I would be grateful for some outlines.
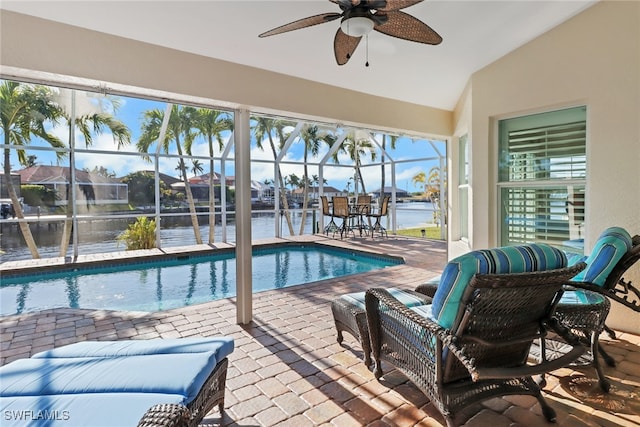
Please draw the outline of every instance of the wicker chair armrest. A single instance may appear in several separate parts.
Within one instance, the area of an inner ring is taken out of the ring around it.
[[[430,297],[433,298],[437,290],[437,284],[425,283],[418,285],[415,290],[417,292],[421,293]]]
[[[455,355],[468,371],[474,381],[489,379],[505,379],[536,375],[543,374],[566,366],[573,362],[583,355],[586,349],[581,343],[580,339],[569,329],[563,326],[555,319],[551,319],[549,322],[545,322],[547,330],[551,330],[564,339],[567,344],[571,346],[570,350],[561,356],[554,359],[541,361],[535,364],[510,367],[490,368],[477,366],[474,359],[467,357],[465,353],[464,344],[460,345],[458,339],[443,341],[451,354]],[[543,340],[547,333],[543,332],[540,336]]]
[[[191,414],[188,408],[181,404],[157,404],[148,409],[139,422],[137,427],[189,427],[191,420]]]
[[[557,358],[541,362],[534,365],[527,365],[509,368],[482,368],[474,367],[471,378],[475,381],[487,379],[505,379],[522,377],[542,374],[556,370],[567,366],[576,360],[585,352],[585,348],[581,345],[575,345],[569,352]]]
[[[368,313],[370,311],[369,306],[373,301],[369,295],[372,296],[389,309],[397,312],[411,321],[421,328],[434,334],[442,339],[452,339],[451,333],[432,320],[420,315],[408,308],[387,291],[385,288],[372,288],[367,291],[366,301]]]
[[[640,291],[628,282],[618,285],[624,287],[621,289],[617,287],[612,289],[605,289],[598,285],[588,282],[568,282],[569,289],[572,288],[582,289],[598,293],[611,299],[637,312],[640,312]],[[632,299],[629,299],[630,295]]]

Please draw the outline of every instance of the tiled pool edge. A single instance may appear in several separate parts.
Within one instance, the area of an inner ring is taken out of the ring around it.
[[[37,276],[81,269],[87,270],[137,264],[142,265],[162,261],[179,259],[184,257],[193,258],[227,254],[235,251],[235,246],[230,244],[209,244],[162,249],[156,249],[116,252],[98,254],[80,255],[77,260],[61,257],[33,260],[15,261],[0,264],[0,277],[7,279],[25,276]],[[317,246],[335,251],[355,253],[359,255],[392,262],[397,265],[405,263],[405,259],[400,256],[379,253],[374,251],[329,244],[321,240],[303,239],[275,239],[266,241],[255,241],[252,246],[254,253],[284,246],[291,247]]]

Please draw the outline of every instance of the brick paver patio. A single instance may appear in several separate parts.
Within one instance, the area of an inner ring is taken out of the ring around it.
[[[423,395],[397,371],[391,371],[378,381],[363,363],[360,344],[347,333],[343,345],[337,344],[329,301],[344,293],[362,290],[374,286],[392,286],[408,289],[437,274],[446,263],[445,243],[423,240],[390,237],[386,239],[347,239],[343,242],[327,240],[329,244],[346,245],[405,257],[407,264],[368,273],[254,294],[254,321],[249,325],[237,325],[234,298],[156,313],[99,311],[76,309],[60,309],[0,318],[1,364],[55,347],[84,340],[140,339],[222,335],[234,336],[236,348],[230,358],[224,416],[215,411],[205,418],[203,425],[272,426],[441,426],[444,420]],[[558,426],[640,426],[640,337],[620,332],[617,340],[605,340],[606,350],[618,361],[615,368],[605,367],[605,371],[612,384],[612,391],[607,396],[598,390],[594,370],[588,367],[555,371],[547,377],[546,396],[558,415]],[[534,397],[512,396],[488,401],[466,410],[466,426],[547,426]]]

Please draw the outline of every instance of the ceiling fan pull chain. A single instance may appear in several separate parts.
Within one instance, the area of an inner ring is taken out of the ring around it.
[[[364,37],[366,37],[366,61],[365,66],[368,67],[369,67],[368,53],[368,34]]]

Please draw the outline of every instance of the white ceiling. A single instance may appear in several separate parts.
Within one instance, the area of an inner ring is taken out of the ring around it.
[[[258,38],[258,34],[289,22],[316,14],[341,11],[337,5],[327,0],[288,0],[131,1],[58,1],[2,0],[1,8],[202,55],[273,71],[371,94],[449,110],[453,108],[471,74],[561,23],[594,4],[598,0],[511,0],[489,1],[428,0],[403,10],[428,24],[443,37],[443,42],[436,47],[402,40],[374,32],[369,36],[368,57],[371,66],[365,67],[367,49],[364,39],[347,65],[337,66],[333,54],[333,39],[339,25],[339,20],[266,38]]]

